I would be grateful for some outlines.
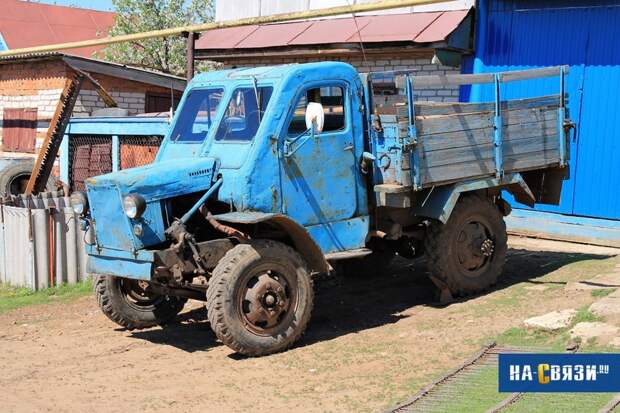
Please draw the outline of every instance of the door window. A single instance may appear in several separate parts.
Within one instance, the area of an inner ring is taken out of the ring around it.
[[[309,89],[302,95],[295,106],[294,113],[288,128],[288,136],[296,136],[306,131],[305,114],[306,108],[309,102],[313,102],[320,103],[323,107],[325,118],[323,133],[345,130],[346,122],[344,106],[344,89],[339,86],[328,86],[317,88]]]

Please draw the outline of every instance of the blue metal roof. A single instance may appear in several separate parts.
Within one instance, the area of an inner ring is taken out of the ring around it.
[[[202,73],[194,77],[189,87],[207,83],[211,83],[219,81],[249,79],[255,78],[260,79],[283,79],[294,73],[302,73],[308,71],[320,70],[327,71],[334,69],[345,67],[351,70],[356,70],[347,63],[337,62],[326,61],[322,62],[318,62],[298,64],[291,64],[246,68],[241,68],[208,72]]]
[[[620,0],[546,0],[542,1],[512,0],[479,0],[478,39],[473,66],[473,72],[491,72],[565,64],[571,65],[567,82],[570,118],[578,124],[576,139],[571,141],[571,179],[564,184],[561,205],[557,207],[536,207],[541,210],[592,217],[620,219],[620,205],[617,194],[620,177],[620,170],[617,166],[620,153],[620,133],[617,126],[620,120],[620,49],[615,42],[620,36]],[[556,79],[541,79],[536,81],[518,82],[507,86],[502,91],[504,98],[513,98],[558,93]],[[473,101],[492,101],[493,91],[485,85],[472,87],[469,99]]]

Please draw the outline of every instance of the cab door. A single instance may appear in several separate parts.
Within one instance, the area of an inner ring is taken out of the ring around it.
[[[281,158],[280,162],[283,212],[304,226],[329,223],[348,219],[355,216],[358,209],[356,154],[354,131],[360,133],[352,121],[352,98],[350,85],[346,82],[319,82],[311,84],[298,94],[289,113],[280,137]],[[326,121],[322,132],[313,135],[306,129],[305,112],[308,102],[317,102],[323,106]]]

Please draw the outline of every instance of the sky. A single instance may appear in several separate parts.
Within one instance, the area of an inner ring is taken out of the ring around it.
[[[68,6],[73,6],[77,7],[95,9],[95,10],[112,11],[113,9],[112,4],[112,0],[36,0],[41,3],[61,5]]]

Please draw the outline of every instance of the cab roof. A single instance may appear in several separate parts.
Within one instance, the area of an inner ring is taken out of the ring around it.
[[[240,68],[214,71],[202,73],[194,77],[189,86],[196,86],[200,84],[226,81],[243,80],[256,78],[257,79],[284,79],[294,73],[319,70],[327,73],[331,70],[337,71],[348,70],[357,73],[355,68],[347,63],[326,61],[328,62],[319,62],[298,64],[300,63],[271,66],[267,66],[247,68]]]

